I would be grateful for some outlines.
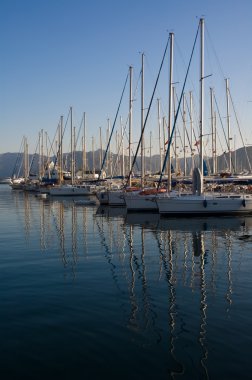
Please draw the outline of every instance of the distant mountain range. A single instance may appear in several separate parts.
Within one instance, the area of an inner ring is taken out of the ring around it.
[[[4,153],[0,155],[0,178],[11,177],[15,174],[17,176],[21,176],[23,173],[22,155],[15,153]],[[251,168],[250,161],[252,164],[252,147],[240,148],[233,152],[232,153],[232,163],[234,170],[232,171],[241,172],[246,171],[251,172]],[[100,164],[103,159],[104,153],[98,150],[94,152],[87,152],[87,169],[92,172],[95,167],[96,172],[99,172],[100,168]],[[149,156],[145,157],[145,167],[146,171],[154,173],[160,171],[160,155],[154,155],[150,158]],[[29,155],[29,161],[31,165],[31,174],[38,174],[39,155]],[[228,166],[228,155],[225,153],[218,157],[218,171],[225,171]],[[82,166],[82,152],[75,152],[76,162],[76,170],[81,170]],[[118,162],[118,169],[122,162],[122,157],[118,157],[114,154],[111,154],[111,162]],[[134,172],[140,172],[140,157],[138,157],[136,161]],[[64,156],[64,160],[69,168],[71,155],[66,153]],[[177,161],[182,172],[184,167],[184,162],[183,158],[179,158]],[[191,165],[191,159],[189,156],[186,160],[187,171],[189,173]],[[206,158],[206,162],[211,172],[212,162],[212,158]],[[124,157],[126,168],[128,158]],[[174,160],[172,160],[173,165],[174,167]],[[121,174],[121,170],[120,172],[116,174]]]

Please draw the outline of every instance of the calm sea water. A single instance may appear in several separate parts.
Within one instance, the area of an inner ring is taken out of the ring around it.
[[[1,331],[0,350],[0,373],[2,379],[219,379],[249,379],[251,375],[252,331],[252,218],[164,219],[156,215],[125,215],[124,210],[78,205],[71,199],[61,199],[41,200],[30,194],[11,190],[8,185],[0,185],[0,303],[0,327]]]

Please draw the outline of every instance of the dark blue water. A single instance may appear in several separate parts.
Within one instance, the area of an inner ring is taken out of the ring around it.
[[[252,218],[160,219],[158,215],[125,215],[125,210],[76,205],[72,199],[41,200],[30,194],[13,191],[6,185],[0,185],[0,311],[0,373],[2,379],[219,379],[250,379],[252,343],[252,275]]]

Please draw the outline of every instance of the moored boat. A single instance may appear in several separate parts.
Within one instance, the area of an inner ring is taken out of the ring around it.
[[[51,187],[48,191],[49,195],[52,196],[82,196],[87,195],[87,196],[91,195],[95,195],[96,191],[96,185],[83,184],[81,185],[64,185]]]
[[[203,106],[204,84],[204,45],[204,19],[200,19],[201,41],[200,39],[201,54],[200,77],[200,141],[199,167],[194,169],[193,174],[193,192],[190,194],[176,193],[178,194],[169,193],[160,195],[157,195],[156,200],[159,211],[160,214],[169,216],[174,215],[192,216],[197,215],[229,215],[252,214],[252,195],[241,192],[233,193],[215,193],[205,192],[203,186],[203,149],[204,123]],[[163,170],[166,164],[176,123],[177,116],[180,108],[178,107],[174,123],[163,166]],[[183,94],[182,92],[179,103],[180,105]],[[186,75],[185,81],[186,83],[187,76]]]
[[[0,184],[9,184],[9,186],[12,182],[11,178],[9,177],[4,178],[0,179]]]

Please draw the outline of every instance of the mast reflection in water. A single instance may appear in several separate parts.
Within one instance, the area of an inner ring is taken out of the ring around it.
[[[0,190],[1,229],[0,233],[1,299],[1,365],[3,378],[49,378],[100,379],[106,377],[113,379],[219,379],[249,378],[250,354],[252,346],[250,317],[252,309],[251,290],[252,218],[212,218],[178,219],[160,218],[158,214],[126,214],[124,209],[115,209],[75,203],[74,199],[38,199],[34,195],[11,191],[8,187],[3,185]]]

